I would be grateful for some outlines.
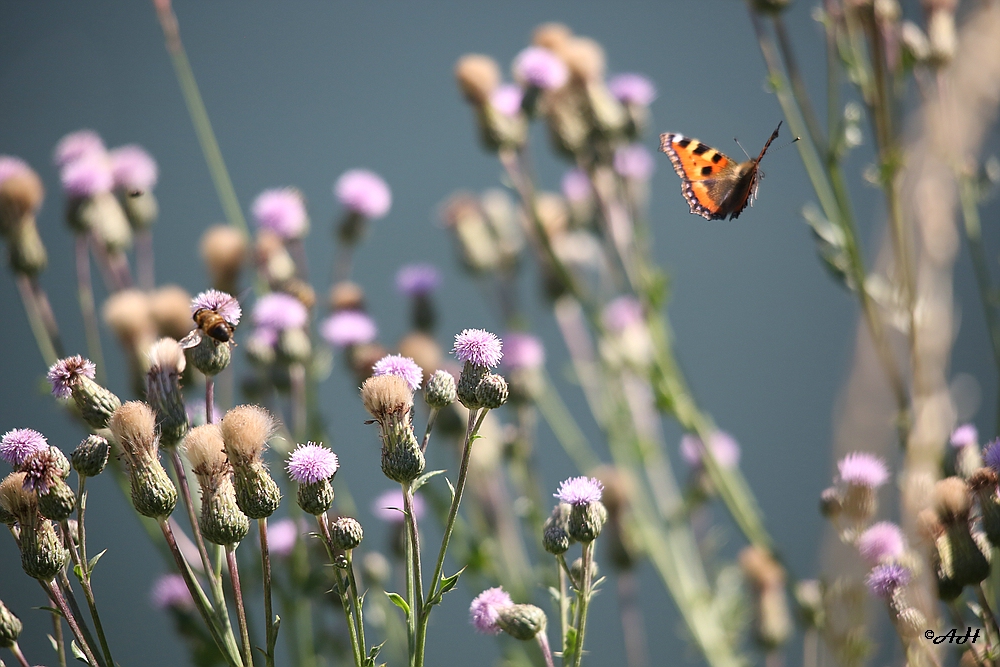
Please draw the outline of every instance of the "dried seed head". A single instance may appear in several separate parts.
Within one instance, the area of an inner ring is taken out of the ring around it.
[[[13,227],[18,225],[24,217],[37,211],[41,204],[44,196],[44,189],[41,181],[37,174],[32,168],[22,161],[4,156],[0,156],[0,172],[9,171],[7,175],[0,173],[0,227],[5,233]]]
[[[361,388],[361,395],[365,409],[377,420],[382,421],[389,415],[404,414],[409,411],[413,404],[413,394],[405,380],[392,374],[366,378]]]
[[[950,477],[937,482],[934,487],[934,499],[939,518],[945,525],[968,519],[971,502],[971,496],[966,482],[957,477]]]
[[[500,84],[501,78],[500,68],[494,60],[488,56],[477,54],[466,54],[459,59],[455,67],[455,75],[461,90],[468,101],[477,106],[482,106],[486,104],[491,94]]]
[[[217,475],[227,470],[229,466],[221,430],[218,424],[198,426],[190,430],[184,439],[184,450],[195,474],[200,477]]]
[[[158,450],[158,440],[156,432],[156,415],[150,406],[140,401],[130,401],[120,406],[114,413],[107,425],[132,465],[156,459]]]
[[[176,285],[166,285],[152,292],[149,297],[149,303],[151,314],[160,335],[167,336],[180,340],[193,329],[194,325],[190,311],[191,295],[184,289]]]
[[[186,359],[183,350],[177,340],[173,338],[166,337],[158,340],[150,347],[147,354],[150,368],[149,372],[154,373],[178,376],[183,372],[186,366]],[[184,308],[187,315],[187,301]]]
[[[428,379],[429,375],[441,366],[442,356],[441,347],[435,342],[433,338],[424,333],[418,332],[412,332],[400,340],[398,347],[400,356],[412,358],[424,372],[424,381]]]
[[[25,472],[15,472],[8,475],[0,484],[0,506],[6,514],[12,517],[19,523],[23,525],[34,525],[37,520],[38,511],[37,496],[34,492],[24,488]]]
[[[542,24],[535,28],[532,37],[532,43],[550,50],[557,53],[573,38],[572,30],[564,24],[556,22],[550,22]]]
[[[220,426],[227,454],[234,467],[239,468],[253,461],[259,461],[262,452],[267,445],[268,440],[275,430],[275,421],[265,408],[254,405],[245,405],[236,407],[227,412],[221,421]]]
[[[248,240],[244,234],[230,225],[217,225],[211,227],[203,234],[200,245],[201,257],[205,263],[215,288],[230,293],[235,293],[237,289],[237,283],[241,269],[246,260],[248,251]]]
[[[605,53],[603,47],[593,39],[585,37],[573,37],[557,52],[566,63],[574,77],[584,82],[596,82],[604,78],[606,64]]]
[[[121,290],[108,298],[103,307],[103,317],[106,323],[115,333],[124,346],[131,348],[146,349],[155,337],[156,328],[150,308],[150,301],[147,294],[137,289]]]

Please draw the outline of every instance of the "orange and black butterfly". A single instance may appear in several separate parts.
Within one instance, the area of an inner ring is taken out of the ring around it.
[[[682,192],[690,207],[690,212],[708,219],[735,219],[756,198],[759,178],[758,164],[771,144],[778,137],[781,122],[767,141],[757,158],[738,163],[721,152],[697,140],[673,133],[661,134],[661,151],[667,154],[682,182]]]

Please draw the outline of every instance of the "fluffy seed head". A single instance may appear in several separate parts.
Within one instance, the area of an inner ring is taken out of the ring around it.
[[[377,334],[377,327],[371,317],[361,311],[351,310],[344,310],[333,314],[323,322],[320,328],[320,333],[329,345],[339,348],[373,342]]]
[[[376,362],[373,366],[373,376],[393,375],[402,378],[406,383],[412,392],[420,388],[423,376],[423,371],[412,358],[395,355],[387,355]]]
[[[532,35],[532,43],[558,53],[561,49],[573,36],[571,29],[564,24],[556,22],[547,22],[536,27]]]
[[[614,171],[624,178],[639,181],[647,181],[654,173],[656,165],[653,157],[649,150],[643,144],[633,144],[616,148],[613,160]]]
[[[499,67],[495,61],[488,56],[477,54],[466,54],[459,59],[455,67],[455,75],[460,88],[468,101],[476,105],[482,105],[486,103],[492,93],[500,83],[501,75]]]
[[[519,53],[516,57],[512,67],[514,78],[523,84],[545,90],[554,90],[562,87],[568,79],[569,73],[566,64],[562,61],[551,51],[542,47],[530,46]]]
[[[86,155],[95,154],[103,155],[106,151],[103,141],[97,133],[92,130],[85,129],[65,135],[58,143],[54,152],[54,161],[57,166],[62,167]]]
[[[236,406],[225,414],[220,424],[227,454],[233,465],[238,467],[245,462],[258,460],[275,428],[274,420],[264,408],[254,405]]]
[[[482,329],[466,329],[455,336],[455,342],[452,352],[461,362],[468,362],[477,366],[491,368],[498,366],[503,356],[502,347],[502,342],[496,335]]]
[[[149,305],[151,314],[160,335],[167,336],[180,340],[194,327],[190,311],[191,295],[183,288],[176,285],[165,285],[149,294]]]
[[[584,505],[600,502],[603,489],[602,483],[597,479],[581,476],[563,480],[554,496],[562,502],[572,505]]]
[[[866,579],[866,583],[873,594],[882,599],[891,599],[896,590],[907,585],[911,578],[911,572],[905,567],[897,563],[887,563],[875,566],[870,572]]]
[[[186,610],[193,609],[195,605],[194,600],[182,576],[178,574],[167,574],[158,578],[151,589],[150,600],[155,609],[181,609]]]
[[[37,518],[37,495],[24,487],[25,473],[21,472],[15,472],[8,475],[0,484],[0,507],[8,514],[12,516],[20,523],[32,524]]]
[[[199,475],[214,475],[223,472],[228,465],[222,433],[218,424],[199,426],[190,430],[185,437],[183,443],[184,451],[195,473]]]
[[[365,408],[376,420],[382,420],[392,414],[403,414],[411,409],[413,402],[413,394],[406,380],[396,375],[383,375],[370,377],[363,382],[361,389],[361,396]]]
[[[198,311],[204,309],[211,310],[222,316],[230,325],[235,326],[239,324],[242,313],[239,301],[229,294],[215,289],[210,289],[197,295],[191,302],[191,312],[192,316]]]
[[[150,154],[140,146],[132,144],[113,149],[109,154],[113,176],[115,186],[123,190],[145,192],[151,190],[156,184],[158,177],[158,169],[157,164]]]
[[[35,452],[46,450],[49,445],[44,435],[32,429],[13,429],[4,434],[0,443],[0,457],[13,467],[18,468]]]
[[[502,631],[498,624],[501,609],[513,606],[513,602],[509,594],[500,587],[494,587],[486,590],[479,594],[472,602],[470,606],[470,616],[471,622],[477,631],[486,634],[497,635]]]
[[[371,507],[373,514],[379,519],[388,523],[402,523],[405,517],[402,511],[404,507],[404,501],[402,492],[398,487],[384,492],[376,498]],[[425,510],[423,496],[414,493],[413,500],[413,509],[416,520],[422,518]]]
[[[343,207],[368,219],[378,219],[384,217],[390,210],[392,199],[390,189],[384,180],[377,174],[371,171],[362,169],[354,169],[346,172],[340,176],[334,185],[334,195]]]
[[[73,386],[80,377],[86,377],[91,379],[95,377],[96,367],[93,362],[77,354],[60,360],[51,366],[47,374],[47,378],[52,387],[52,394],[61,399],[68,399],[71,395]]]
[[[267,189],[257,197],[252,206],[252,213],[258,227],[272,231],[284,239],[301,238],[307,230],[309,222],[303,195],[298,189],[293,188]]]
[[[402,267],[397,271],[395,279],[396,287],[399,292],[410,297],[414,297],[426,295],[434,291],[440,283],[440,276],[436,267],[430,264],[410,264]]]
[[[566,63],[573,76],[582,81],[597,82],[604,78],[606,66],[606,60],[603,47],[593,39],[582,37],[572,37],[560,50],[560,55]]]
[[[212,283],[216,288],[224,290],[235,290],[237,277],[246,259],[248,251],[248,241],[245,235],[230,225],[216,225],[207,229],[203,235],[200,244],[200,254],[212,278]]]
[[[759,591],[783,584],[785,577],[784,570],[769,553],[762,549],[751,545],[744,548],[739,554],[738,561],[745,576]]]
[[[0,155],[0,206],[9,208],[13,214],[20,216],[29,212],[36,211],[41,205],[44,195],[44,189],[41,180],[35,171],[24,161],[12,156]]]
[[[155,412],[146,403],[139,401],[130,401],[121,405],[113,414],[108,424],[109,428],[125,453],[132,460],[147,460],[156,457],[158,448],[158,439],[156,433],[156,419]]]
[[[873,489],[882,486],[888,479],[889,473],[883,460],[872,454],[865,452],[854,452],[847,455],[837,463],[841,481],[849,485],[861,486]]]
[[[621,102],[628,105],[647,106],[657,98],[657,92],[655,86],[651,80],[643,75],[635,73],[622,73],[611,78],[608,83],[608,87],[611,93]]]
[[[290,477],[299,484],[311,484],[332,478],[339,468],[339,461],[337,455],[329,449],[313,442],[303,445],[299,444],[289,457],[287,465],[287,470]]]
[[[136,289],[127,289],[118,292],[108,298],[103,307],[102,313],[104,320],[120,339],[130,345],[135,345],[145,342],[148,346],[155,334],[155,324],[152,319],[148,294]]]
[[[252,311],[252,319],[255,326],[279,332],[304,327],[308,319],[308,311],[301,301],[291,295],[281,292],[271,292],[258,299]]]
[[[172,338],[165,337],[158,340],[149,350],[147,354],[151,371],[177,375],[183,373],[186,366],[186,357],[178,341]]]
[[[889,522],[880,522],[873,525],[862,533],[858,540],[858,548],[861,555],[869,564],[873,566],[885,560],[896,559],[905,552],[905,541],[902,531],[896,524]]]
[[[971,496],[966,482],[959,477],[948,477],[937,482],[934,487],[934,500],[938,515],[942,522],[946,524],[961,520],[968,516],[971,504]]]

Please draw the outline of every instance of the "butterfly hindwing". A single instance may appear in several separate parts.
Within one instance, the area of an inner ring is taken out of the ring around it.
[[[723,153],[695,139],[673,133],[661,134],[661,150],[667,154],[676,172],[682,181],[682,191],[689,205],[691,212],[707,219],[718,219],[726,216],[720,213],[720,204],[725,203],[720,195],[728,192],[734,179],[739,177],[736,172],[738,164]]]

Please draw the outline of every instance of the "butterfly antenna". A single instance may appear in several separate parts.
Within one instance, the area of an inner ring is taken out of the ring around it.
[[[747,157],[749,159],[751,159],[750,156],[740,142],[739,142],[738,138],[734,137],[734,140],[744,153]]]

